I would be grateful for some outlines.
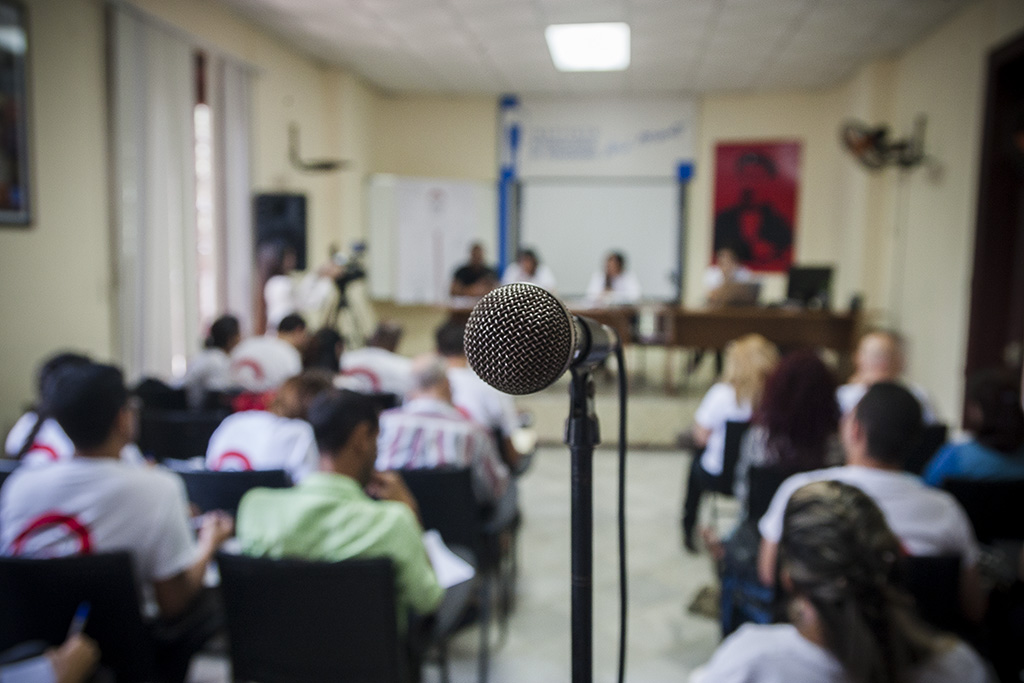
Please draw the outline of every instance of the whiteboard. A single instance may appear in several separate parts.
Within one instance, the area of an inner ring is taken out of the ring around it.
[[[676,301],[680,252],[680,185],[675,179],[562,179],[527,180],[522,183],[519,241],[522,246],[534,248],[543,262],[551,268],[557,280],[559,296],[568,299],[583,297],[592,274],[602,267],[608,251],[620,251],[627,257],[627,268],[639,278],[645,300]]]
[[[489,262],[494,262],[497,227],[496,189],[492,183],[442,179],[419,178],[377,174],[370,177],[367,187],[367,246],[368,282],[372,298],[406,304],[444,304],[450,299],[448,293],[452,272],[467,260],[470,243],[478,242],[483,245]]]

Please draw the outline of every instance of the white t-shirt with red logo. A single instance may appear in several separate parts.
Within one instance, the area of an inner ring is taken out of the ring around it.
[[[319,455],[311,425],[303,420],[285,418],[269,412],[252,410],[233,414],[224,419],[211,436],[206,455],[206,469],[217,471],[268,470],[282,469],[287,471],[293,482],[298,482],[317,469]]]
[[[365,347],[342,353],[340,366],[344,377],[343,386],[364,393],[391,393],[403,398],[413,387],[412,359],[379,347]]]
[[[123,551],[131,554],[136,575],[141,587],[176,576],[196,561],[196,546],[189,522],[189,510],[184,486],[179,477],[163,469],[133,466],[113,459],[77,457],[45,466],[23,465],[11,474],[0,490],[0,555],[41,558]]]
[[[55,462],[70,459],[74,456],[75,450],[73,443],[56,421],[51,418],[45,420],[33,439],[32,445],[22,458],[22,462],[26,464]],[[5,443],[5,451],[12,458],[17,456],[35,425],[38,418],[36,413],[31,411],[22,415],[8,434]],[[121,450],[121,459],[127,463],[136,464],[144,463],[144,459],[136,444],[130,443]]]
[[[260,393],[279,388],[288,378],[299,374],[302,370],[301,356],[296,348],[287,342],[275,336],[254,336],[244,340],[235,347],[230,355],[232,381],[237,385],[250,392]]]

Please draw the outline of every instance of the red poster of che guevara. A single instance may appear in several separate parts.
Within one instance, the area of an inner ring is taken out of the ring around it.
[[[716,146],[715,167],[713,261],[720,248],[732,248],[740,261],[755,272],[785,272],[792,263],[795,235],[801,144],[793,141],[766,142],[721,143]]]

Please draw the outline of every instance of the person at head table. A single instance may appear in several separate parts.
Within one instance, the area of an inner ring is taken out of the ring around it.
[[[506,268],[502,278],[502,285],[521,282],[534,284],[554,293],[557,287],[555,278],[551,269],[541,263],[536,252],[531,249],[523,249],[518,252],[516,261]]]
[[[750,303],[751,286],[754,281],[753,274],[740,260],[736,250],[732,245],[720,247],[716,253],[716,262],[709,266],[704,276],[704,287],[707,294],[707,301],[710,306],[723,306],[733,304]]]
[[[450,296],[482,296],[496,287],[499,281],[497,272],[485,263],[483,246],[479,243],[473,243],[470,248],[469,261],[460,267],[454,272],[450,288]]]
[[[642,294],[639,280],[630,272],[626,272],[626,258],[621,252],[611,252],[606,257],[603,271],[594,272],[587,288],[586,300],[596,306],[630,304],[639,302]]]

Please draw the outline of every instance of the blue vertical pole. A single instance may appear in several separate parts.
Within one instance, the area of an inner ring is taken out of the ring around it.
[[[519,128],[516,115],[519,105],[518,97],[511,95],[504,95],[500,101],[501,141],[499,177],[498,182],[498,233],[497,237],[499,270],[503,271],[510,259],[511,235],[512,198],[517,176],[516,170],[519,141]]]

